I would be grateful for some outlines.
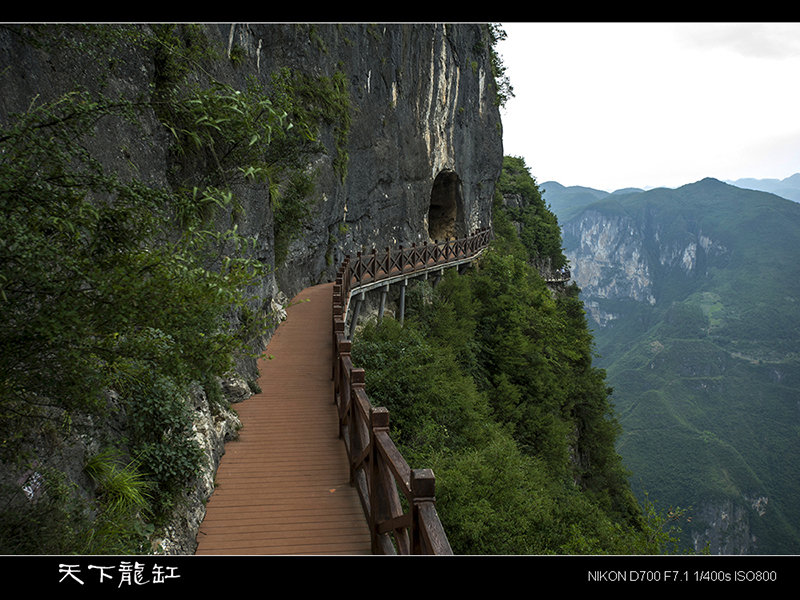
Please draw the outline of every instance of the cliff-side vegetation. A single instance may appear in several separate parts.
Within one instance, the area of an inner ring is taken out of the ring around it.
[[[337,86],[335,96],[321,84],[317,98],[338,98],[338,104],[328,112],[309,106],[316,96],[309,80],[301,95],[283,87],[271,93],[255,81],[241,91],[210,77],[205,66],[221,57],[196,27],[160,25],[151,27],[44,28],[19,26],[13,33],[46,50],[68,42],[88,57],[100,48],[111,51],[112,41],[134,46],[155,65],[151,90],[139,90],[136,97],[112,95],[98,76],[91,91],[78,85],[50,101],[35,99],[24,113],[9,116],[0,126],[0,416],[0,456],[5,472],[32,476],[27,482],[0,481],[0,554],[119,553],[148,551],[147,536],[178,503],[205,460],[195,436],[189,389],[200,382],[211,400],[221,397],[217,378],[229,374],[236,357],[251,351],[252,341],[270,325],[270,316],[250,293],[271,267],[252,256],[255,239],[241,234],[237,225],[240,186],[262,185],[275,218],[275,239],[285,244],[307,213],[304,196],[312,182],[302,157],[317,151],[317,122],[331,113],[341,120],[346,91]],[[154,113],[169,133],[171,163],[166,184],[120,175],[95,150],[96,132],[141,127],[143,138]],[[89,492],[63,471],[53,470],[51,458],[81,436],[93,451],[81,471],[92,483]],[[114,69],[109,56],[92,67]]]
[[[509,160],[497,194],[515,194],[522,199],[521,222],[514,223],[500,196],[496,199],[493,225],[496,238],[473,270],[461,275],[449,271],[438,285],[418,284],[408,303],[409,311],[404,327],[392,319],[369,323],[354,341],[354,363],[366,369],[367,390],[373,403],[390,409],[392,433],[410,464],[432,466],[437,478],[437,506],[454,551],[464,554],[660,553],[671,549],[672,535],[665,518],[658,515],[649,504],[644,512],[634,500],[614,444],[619,431],[611,409],[604,373],[592,366],[592,341],[575,285],[553,294],[530,261],[547,258],[554,265],[564,264],[557,221],[545,208],[535,182],[520,159]]]

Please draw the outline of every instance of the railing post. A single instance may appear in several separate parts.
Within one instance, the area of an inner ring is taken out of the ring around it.
[[[350,470],[350,483],[355,485],[356,475],[354,461],[358,460],[361,455],[364,448],[360,435],[359,426],[358,389],[363,389],[365,386],[365,371],[361,368],[351,368],[349,375],[350,388],[349,391],[349,413],[348,417],[350,440],[349,446],[350,450],[349,462]]]
[[[411,554],[453,555],[453,552],[435,507],[435,479],[433,473],[430,469],[412,470],[410,483],[412,500]]]
[[[378,523],[389,516],[387,512],[388,500],[383,484],[381,457],[376,440],[376,433],[389,431],[389,411],[384,407],[371,407],[370,413],[369,488],[368,492],[370,509],[369,520],[369,525],[372,549],[373,554],[382,554],[383,550],[379,542]]]
[[[420,506],[424,503],[435,503],[435,478],[432,469],[413,469],[411,472],[411,479],[410,484],[412,496],[410,511],[412,511],[411,526],[411,553],[417,555],[426,553],[425,545],[421,534],[420,513]]]
[[[364,301],[366,293],[362,292],[359,297],[356,301],[356,305],[353,312],[351,319],[350,330],[350,337],[352,338],[356,328],[358,319],[360,314],[361,307]]]
[[[361,281],[363,273],[363,265],[362,252],[357,252],[356,264],[353,270],[355,277],[356,281],[359,282]]]
[[[351,356],[351,340],[339,339],[338,335],[335,344],[335,348],[336,358],[333,371],[334,388],[333,393],[333,399],[338,408],[342,405],[340,396],[343,386],[343,381],[342,372],[343,374],[342,364],[343,358]],[[341,409],[338,411],[340,424],[340,437],[341,435]]]

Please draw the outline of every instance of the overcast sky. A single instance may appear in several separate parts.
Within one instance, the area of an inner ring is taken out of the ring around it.
[[[502,23],[508,37],[498,48],[515,94],[501,112],[504,126],[504,154],[523,157],[538,183],[554,180],[565,185],[580,185],[611,191],[625,187],[676,187],[708,177],[724,180],[748,177],[782,179],[800,171],[800,23],[749,24],[743,23]]]

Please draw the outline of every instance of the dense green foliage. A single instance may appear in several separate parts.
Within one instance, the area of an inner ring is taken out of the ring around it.
[[[34,101],[25,113],[10,116],[0,130],[0,351],[0,462],[20,468],[36,460],[38,472],[69,435],[100,435],[96,423],[123,418],[124,437],[95,442],[119,446],[89,460],[86,471],[98,487],[95,499],[84,502],[71,492],[75,484],[58,473],[46,473],[42,500],[29,503],[16,485],[4,486],[0,499],[0,553],[129,552],[143,550],[144,536],[179,500],[206,460],[192,431],[192,409],[187,403],[190,387],[199,381],[213,399],[219,397],[217,378],[229,374],[238,357],[251,353],[252,341],[272,324],[251,289],[273,268],[251,257],[256,241],[238,232],[237,217],[242,208],[236,192],[243,185],[265,185],[276,222],[275,239],[285,247],[307,214],[306,197],[313,184],[302,157],[319,150],[316,121],[331,114],[307,108],[315,94],[308,78],[302,95],[277,88],[273,97],[253,80],[244,91],[207,78],[199,61],[215,58],[196,27],[159,25],[141,30],[125,27],[78,30],[86,38],[65,37],[88,49],[120,37],[153,53],[156,69],[151,96],[130,99],[77,89],[50,101]],[[172,165],[167,186],[120,175],[90,151],[96,130],[139,126],[153,112],[172,135]],[[346,90],[339,86],[335,116],[344,119]],[[46,47],[48,30],[42,29],[36,37]],[[323,84],[318,97],[332,97]]]
[[[497,44],[501,41],[505,39],[507,35],[500,25],[496,24],[491,24],[488,28],[490,52],[490,57],[493,79],[495,87],[496,101],[499,106],[504,106],[509,99],[514,96],[514,92],[501,57],[497,50]]]
[[[367,390],[373,403],[390,409],[392,434],[410,464],[433,467],[437,478],[437,506],[454,551],[465,554],[584,553],[657,553],[665,550],[671,534],[662,528],[666,521],[652,512],[643,513],[633,497],[614,445],[619,430],[610,407],[603,372],[592,366],[592,342],[575,286],[553,294],[528,259],[547,257],[555,264],[565,260],[549,235],[516,235],[515,225],[498,197],[493,220],[495,240],[473,270],[461,275],[452,270],[434,287],[421,282],[409,293],[407,318],[403,326],[390,319],[368,324],[354,341],[354,362],[366,370]],[[517,193],[534,208],[519,213],[534,227],[542,205],[535,183],[516,159],[504,176],[502,193]],[[556,220],[549,214],[542,220],[549,225]]]
[[[528,261],[541,269],[554,270],[565,266],[567,262],[561,247],[561,231],[556,216],[549,210],[544,201],[538,185],[531,176],[522,158],[508,156],[504,158],[503,168],[497,187],[502,197],[513,199],[512,206],[506,205],[505,211],[511,221],[518,224],[520,228],[518,233],[519,241],[526,250]]]
[[[800,205],[766,193],[744,190],[709,179],[678,188],[591,197],[593,214],[624,220],[625,236],[641,242],[641,260],[646,263],[655,303],[589,296],[602,310],[617,317],[595,331],[595,340],[614,393],[614,399],[624,431],[617,448],[634,475],[631,482],[638,495],[645,488],[653,498],[691,508],[692,522],[684,527],[686,546],[714,537],[712,552],[725,545],[727,532],[711,534],[718,511],[740,514],[749,531],[738,535],[736,545],[756,540],[758,553],[796,553],[800,547],[800,507],[796,500],[800,495],[800,441],[797,424],[797,398],[800,391],[800,364],[798,358],[800,279],[796,254],[800,239]],[[570,213],[570,205],[581,206],[574,192],[570,202],[563,201],[565,221],[581,218],[580,209]],[[692,270],[679,260],[688,246],[697,244]],[[609,277],[598,282],[604,288],[609,281],[631,265],[610,265]],[[577,248],[578,240],[565,235],[565,245]],[[553,200],[562,203],[558,187],[553,185]]]
[[[319,129],[322,124],[333,127],[336,149],[333,161],[334,170],[343,181],[346,174],[349,159],[345,149],[350,127],[350,110],[349,93],[344,73],[338,72],[330,77],[314,76],[284,68],[272,75],[270,95],[276,107],[282,110],[297,127],[293,135],[276,140],[271,144],[268,155],[274,163],[292,169],[290,176],[282,178],[283,182],[281,193],[272,195],[272,205],[275,222],[275,246],[276,262],[279,266],[284,261],[290,242],[296,237],[300,225],[310,214],[311,208],[306,200],[313,185],[313,175],[306,172],[306,154],[323,149],[319,139]]]

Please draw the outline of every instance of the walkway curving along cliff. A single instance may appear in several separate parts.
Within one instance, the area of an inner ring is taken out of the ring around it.
[[[266,350],[268,357],[259,361],[261,392],[234,406],[243,424],[238,439],[227,444],[216,475],[216,488],[206,507],[207,513],[198,533],[196,554],[236,555],[309,554],[371,554],[369,531],[355,491],[350,485],[346,453],[338,434],[336,409],[332,402],[330,316],[333,283],[309,288],[297,295],[287,310],[287,318],[279,325]]]
[[[351,343],[344,328],[349,317],[354,323],[358,313],[349,311],[351,297],[361,297],[369,290],[400,283],[404,290],[408,279],[468,263],[478,257],[491,240],[491,230],[481,230],[466,238],[404,248],[345,259],[334,282],[310,287],[296,296],[269,344],[259,366],[261,391],[235,407],[243,424],[239,439],[228,443],[217,472],[217,485],[198,533],[196,554],[234,555],[255,554],[453,554],[435,508],[435,479],[430,469],[411,469],[389,436],[389,413],[385,408],[372,406],[364,388],[365,372],[353,366],[350,355]]]

